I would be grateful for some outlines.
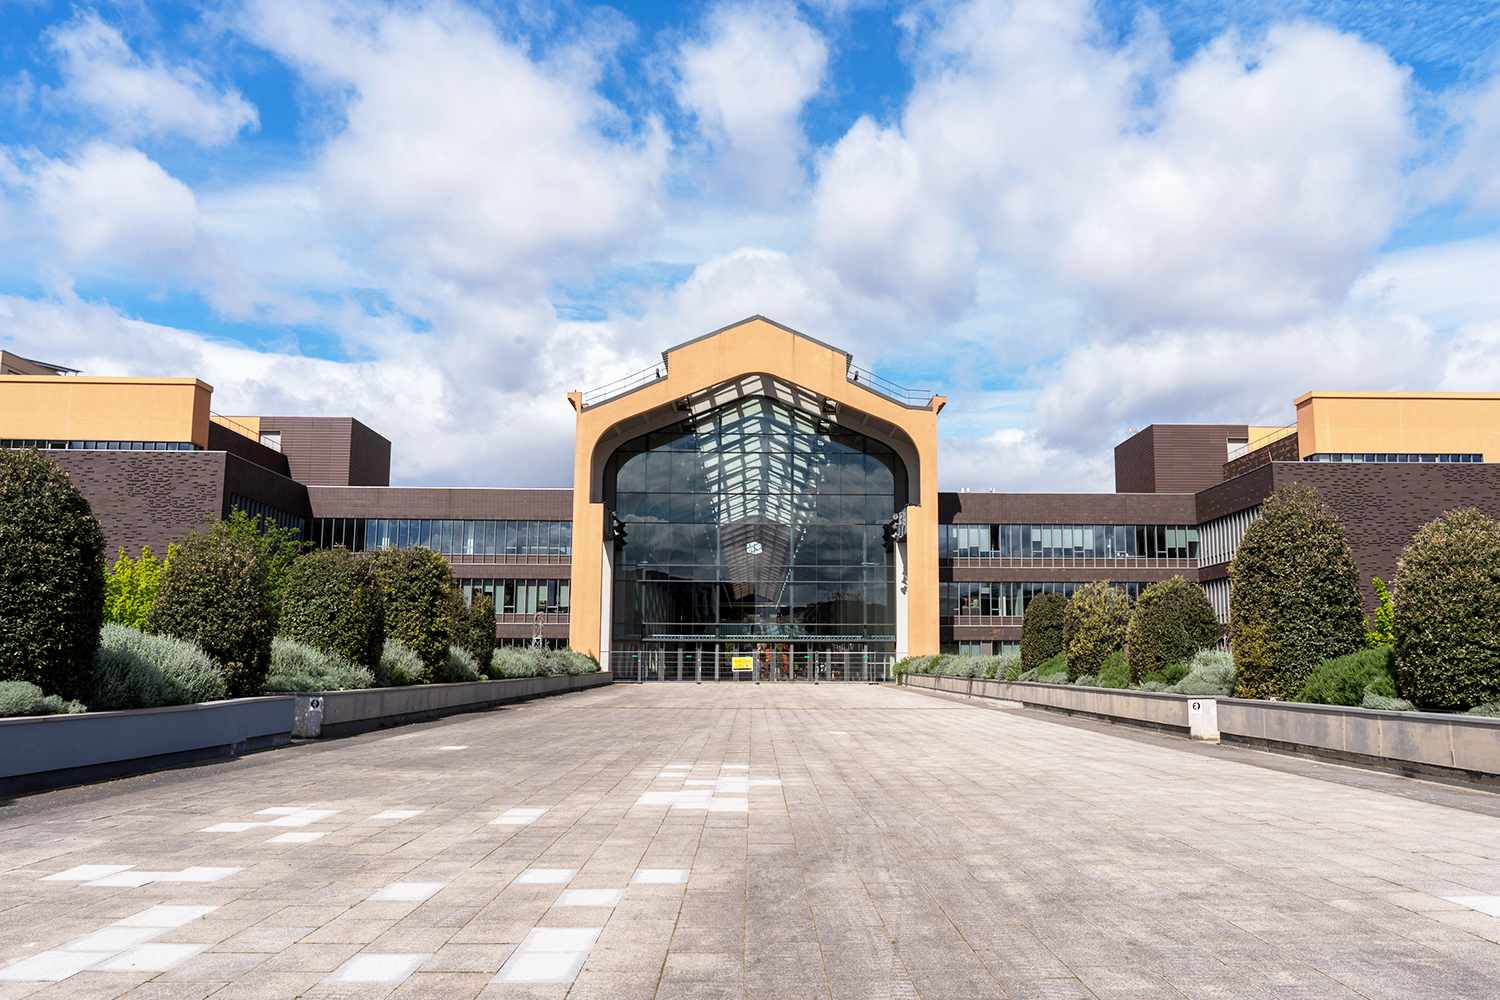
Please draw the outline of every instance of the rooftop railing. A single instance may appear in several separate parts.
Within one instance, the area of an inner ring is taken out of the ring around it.
[[[582,403],[584,407],[594,406],[665,378],[667,370],[666,362],[660,362],[652,366],[630,374],[598,387],[585,391],[582,395]]]
[[[929,405],[934,396],[933,391],[920,389],[909,389],[881,376],[870,370],[855,365],[851,362],[848,367],[847,377],[850,382],[864,387],[889,399],[907,406],[921,408]]]

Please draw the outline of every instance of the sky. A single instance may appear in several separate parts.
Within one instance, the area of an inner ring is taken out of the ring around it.
[[[0,0],[0,347],[99,374],[197,375],[213,385],[217,413],[353,415],[393,440],[393,482],[432,485],[569,486],[574,414],[563,396],[651,365],[664,348],[756,313],[842,347],[890,380],[950,397],[940,421],[943,489],[1111,490],[1113,444],[1149,422],[1292,423],[1294,397],[1309,389],[1500,390],[1500,0],[1184,0],[1174,3],[972,0],[658,3],[276,0],[175,3]]]

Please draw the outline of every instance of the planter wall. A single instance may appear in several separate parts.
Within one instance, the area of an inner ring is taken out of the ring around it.
[[[909,675],[901,682],[914,688],[1013,701],[1028,706],[1174,730],[1188,731],[1188,707],[1192,702],[1212,703],[1217,712],[1217,727],[1221,740],[1416,775],[1500,784],[1500,719],[1435,713],[1374,711],[1358,708],[1081,687]]]
[[[107,779],[215,757],[225,757],[289,743],[293,726],[294,702],[290,696],[271,696],[159,708],[0,720],[0,794],[10,794]]]
[[[612,674],[605,671],[587,674],[445,684],[435,684],[293,695],[297,700],[295,735],[302,738],[337,737],[408,722],[463,712],[482,710],[493,706],[606,685],[612,683]]]

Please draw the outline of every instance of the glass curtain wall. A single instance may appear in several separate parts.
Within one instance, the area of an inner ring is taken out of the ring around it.
[[[612,644],[616,650],[651,648],[653,644],[716,645],[721,652],[737,643],[771,641],[891,651],[895,640],[895,556],[889,536],[889,520],[907,501],[905,468],[891,448],[767,398],[748,398],[628,442],[611,458],[606,473],[607,504],[624,525],[625,541],[615,543]]]

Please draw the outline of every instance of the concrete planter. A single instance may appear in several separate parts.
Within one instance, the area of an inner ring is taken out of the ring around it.
[[[438,717],[610,684],[613,675],[605,671],[587,674],[383,688],[292,695],[296,700],[294,735],[303,738],[336,737],[409,722]]]
[[[293,726],[294,700],[288,696],[269,696],[161,708],[55,716],[0,719],[0,794],[11,794],[82,783],[155,770],[197,760],[230,756],[289,743]]]
[[[1027,706],[1183,732],[1199,728],[1203,714],[1212,714],[1219,739],[1279,751],[1329,759],[1420,776],[1500,783],[1500,719],[1435,713],[1378,711],[1358,708],[1068,686],[908,675],[901,682],[910,687],[978,697],[1008,700]]]

